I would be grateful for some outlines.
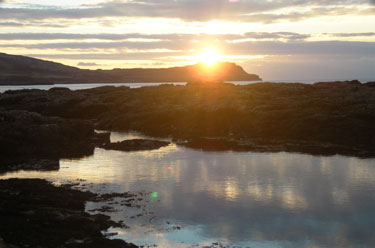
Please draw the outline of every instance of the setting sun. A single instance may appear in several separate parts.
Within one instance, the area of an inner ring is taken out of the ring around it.
[[[220,55],[217,50],[216,50],[212,48],[208,48],[208,49],[203,50],[200,54],[198,58],[198,61],[202,63],[203,63],[208,66],[212,66],[216,64],[220,59]]]

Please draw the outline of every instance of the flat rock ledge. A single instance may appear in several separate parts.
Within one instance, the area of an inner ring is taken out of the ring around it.
[[[120,142],[112,143],[107,143],[101,146],[101,148],[108,150],[129,151],[139,151],[154,150],[159,149],[162,147],[169,146],[170,142],[161,141],[157,140],[141,139],[135,139],[131,140],[125,140]]]

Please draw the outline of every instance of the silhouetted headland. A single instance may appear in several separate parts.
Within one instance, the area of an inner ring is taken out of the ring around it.
[[[261,81],[260,76],[253,74],[249,74],[243,70],[243,68],[233,63],[223,62],[211,67],[206,66],[203,64],[199,64],[181,67],[165,68],[137,68],[133,69],[93,70],[82,69],[53,62],[22,56],[11,55],[0,53],[0,85],[41,85],[45,84],[102,83],[125,83],[148,82],[185,82],[197,80],[245,81]]]

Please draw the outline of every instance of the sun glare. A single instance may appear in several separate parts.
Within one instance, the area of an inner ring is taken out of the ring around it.
[[[216,64],[220,59],[220,56],[217,50],[210,48],[209,48],[202,51],[199,56],[198,61],[208,66],[212,66]]]

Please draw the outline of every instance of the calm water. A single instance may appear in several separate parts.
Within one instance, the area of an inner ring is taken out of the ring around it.
[[[36,89],[47,90],[48,90],[55,87],[63,87],[68,88],[72,90],[81,90],[88,89],[105,86],[117,86],[115,87],[126,86],[132,88],[136,88],[152,86],[156,86],[168,84],[175,85],[186,85],[186,82],[166,82],[164,83],[128,83],[106,84],[67,84],[45,85],[29,85],[7,86],[0,86],[0,93],[2,93],[8,90]],[[262,81],[233,81],[229,83],[232,83],[236,85],[246,85],[256,83]]]
[[[0,86],[0,93],[2,93],[8,90],[12,90],[31,89],[35,89],[48,90],[55,87],[63,87],[68,88],[72,90],[81,90],[94,88],[104,86],[117,86],[115,87],[126,86],[132,88],[138,88],[148,86],[158,86],[164,84],[182,85],[186,85],[186,83],[182,82],[174,82],[170,83],[125,83],[109,84],[111,83],[103,84],[67,84],[45,85],[29,85],[7,86]]]
[[[113,84],[109,83],[103,84],[67,84],[45,85],[28,85],[22,86],[24,85],[14,86],[0,86],[0,94],[8,90],[32,89],[37,89],[48,90],[55,87],[64,87],[68,88],[72,90],[81,90],[94,88],[104,86],[115,86],[117,87],[122,86],[126,86],[132,88],[138,88],[148,86],[157,86],[165,84],[182,85],[186,85],[186,82],[164,82],[159,83],[119,83]],[[341,81],[352,80],[355,79],[311,79],[307,80],[305,79],[303,80],[275,80],[253,81],[230,81],[229,83],[237,85],[246,85],[261,82],[278,82],[293,83],[297,82],[301,83],[310,84],[317,82]],[[361,79],[360,81],[363,83],[371,81],[374,81],[374,79]]]
[[[27,172],[23,171],[4,175],[0,178],[45,178],[58,184],[83,178],[82,187],[98,192],[147,191],[145,199],[139,203],[144,207],[140,209],[129,208],[114,204],[116,212],[106,213],[116,220],[123,220],[131,229],[114,229],[109,231],[118,233],[117,238],[121,238],[139,245],[151,245],[155,244],[159,247],[203,247],[217,242],[228,247],[375,247],[375,159],[362,159],[340,156],[324,157],[290,153],[216,152],[206,152],[189,149],[173,145],[149,152],[125,152],[96,149],[93,156],[77,160],[61,160],[60,171],[50,172]],[[137,134],[112,133],[111,140],[115,141],[138,137]],[[87,210],[97,209],[102,203],[87,203]]]

